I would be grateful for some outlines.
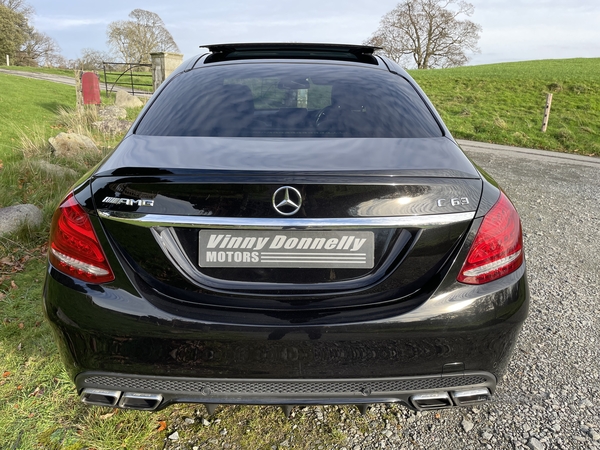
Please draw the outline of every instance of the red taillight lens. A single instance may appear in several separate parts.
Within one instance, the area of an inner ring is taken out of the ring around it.
[[[71,192],[55,212],[53,217],[50,235],[49,254],[50,261],[55,268],[66,274],[83,281],[93,283],[102,283],[114,280],[114,276],[92,226],[90,220]]]
[[[517,212],[503,192],[498,201],[486,215],[476,236],[470,251],[457,279],[460,282],[468,284],[483,284],[498,279],[515,271],[522,265],[524,259],[523,250],[521,222]]]

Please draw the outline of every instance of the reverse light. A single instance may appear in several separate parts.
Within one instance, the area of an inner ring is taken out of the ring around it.
[[[464,264],[457,278],[459,282],[476,285],[490,282],[505,276],[517,270],[522,264],[524,259],[523,252],[522,231],[520,219],[516,210],[505,194],[501,192],[499,200],[485,216]]]
[[[73,193],[70,193],[56,211],[53,216],[50,234],[49,253],[50,262],[58,270],[80,280],[91,283],[104,283],[114,280],[114,276],[87,214],[75,199]]]

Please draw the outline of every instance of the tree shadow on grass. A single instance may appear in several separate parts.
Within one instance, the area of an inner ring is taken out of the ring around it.
[[[74,108],[74,105],[62,102],[38,102],[37,105],[47,110],[54,114],[58,114],[61,108],[64,109]]]

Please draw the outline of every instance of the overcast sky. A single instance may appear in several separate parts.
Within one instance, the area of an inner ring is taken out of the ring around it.
[[[75,0],[28,0],[35,9],[34,26],[54,38],[61,48],[63,55],[70,59],[77,58],[84,47],[107,51],[106,30],[108,23],[117,20],[125,20],[132,9],[139,8],[157,13],[163,20],[186,59],[200,53],[199,45],[231,42],[322,42],[360,44],[376,30],[382,16],[396,6],[397,0],[309,0],[289,2],[278,0],[226,0],[204,1],[180,0],[147,0],[140,2],[125,0],[105,0],[98,2]],[[481,53],[473,55],[469,64],[482,64],[513,61],[582,57],[600,57],[600,0],[471,0],[476,12],[470,19],[483,27],[479,45]]]

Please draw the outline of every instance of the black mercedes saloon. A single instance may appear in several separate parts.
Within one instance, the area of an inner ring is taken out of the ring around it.
[[[65,366],[84,404],[154,411],[179,402],[204,404],[210,412],[219,404],[281,405],[286,412],[294,405],[353,404],[363,411],[372,403],[398,403],[419,411],[478,404],[490,400],[505,371],[528,310],[529,298],[520,219],[513,205],[496,183],[465,156],[424,93],[404,70],[369,46],[322,44],[261,44],[209,45],[207,53],[184,62],[154,94],[120,144],[65,197],[53,216],[44,297],[45,312],[55,334]]]

